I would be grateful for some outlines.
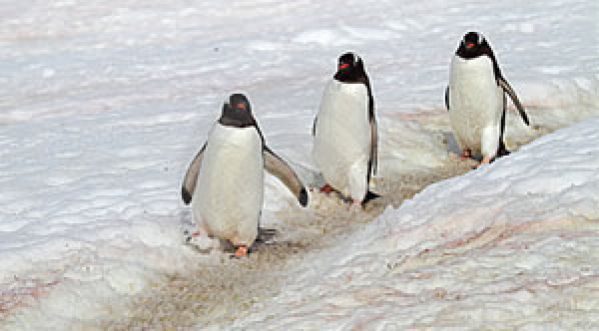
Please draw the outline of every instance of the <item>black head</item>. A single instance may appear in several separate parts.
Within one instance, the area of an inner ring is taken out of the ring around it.
[[[242,94],[232,94],[229,98],[229,102],[224,102],[222,113],[218,123],[227,126],[240,127],[255,126],[255,120],[252,114],[251,109],[250,103],[246,96]]]
[[[463,58],[468,59],[477,57],[481,55],[488,54],[491,48],[482,34],[477,32],[469,32],[464,35],[461,41],[458,49],[456,53],[459,56]]]
[[[362,59],[357,55],[351,52],[349,52],[344,54],[339,57],[337,71],[334,77],[338,81],[351,83],[356,82],[364,82],[366,79],[366,74],[364,69],[364,65]]]

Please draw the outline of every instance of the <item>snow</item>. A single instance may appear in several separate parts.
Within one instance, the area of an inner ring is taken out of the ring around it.
[[[12,330],[161,328],[270,329],[392,329],[470,326],[474,328],[599,329],[597,293],[598,169],[597,135],[599,108],[597,6],[594,2],[555,0],[540,2],[461,2],[336,1],[170,2],[126,0],[95,3],[72,1],[47,2],[27,1],[0,4],[0,313],[0,327]],[[278,232],[248,259],[237,262],[218,250],[205,255],[184,244],[183,230],[192,229],[190,210],[179,199],[180,184],[188,163],[201,146],[227,95],[237,91],[247,93],[269,146],[291,163],[305,182],[316,186],[321,181],[310,157],[312,119],[338,56],[351,49],[363,58],[374,89],[381,136],[380,171],[375,184],[387,197],[364,212],[352,212],[336,199],[312,192],[309,208],[301,209],[282,185],[267,175],[262,225]],[[442,100],[452,54],[464,31],[479,29],[493,46],[502,70],[529,112],[533,128],[525,128],[513,108],[508,115],[507,146],[518,151],[488,167],[469,172],[471,163],[459,161]]]

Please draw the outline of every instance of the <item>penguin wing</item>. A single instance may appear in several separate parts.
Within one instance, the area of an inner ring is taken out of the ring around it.
[[[447,86],[445,90],[445,103],[447,111],[451,110],[450,109],[449,102],[449,86]]]
[[[203,158],[203,153],[206,147],[206,143],[205,143],[193,160],[189,166],[183,182],[182,191],[181,189],[182,198],[185,204],[189,204],[192,199],[192,195],[195,189],[197,182],[198,176],[201,166]]]
[[[372,106],[369,112],[369,118],[370,130],[371,140],[370,161],[371,169],[369,169],[369,177],[371,172],[375,176],[377,172],[378,160],[378,128],[376,118],[374,114],[374,110]]]
[[[316,126],[318,118],[319,117],[315,116],[312,127],[312,136],[315,136],[316,130]]]
[[[308,202],[308,197],[306,189],[299,179],[298,177],[291,167],[281,158],[266,146],[264,146],[263,154],[266,170],[280,180],[296,197],[301,205],[305,207]]]
[[[519,113],[523,120],[526,125],[529,126],[529,120],[527,115],[515,92],[509,84],[503,77],[499,77],[497,80],[498,84],[504,91],[504,92],[508,94],[516,107],[518,109]]]
[[[375,113],[374,99],[370,82],[366,76],[365,86],[366,85],[369,100],[368,101],[368,113],[370,129],[371,143],[370,158],[369,162],[368,177],[369,182],[371,174],[376,175],[378,167],[378,128]]]

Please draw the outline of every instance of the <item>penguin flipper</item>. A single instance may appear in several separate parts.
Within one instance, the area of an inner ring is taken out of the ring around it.
[[[368,172],[367,178],[368,182],[369,182],[372,175],[376,175],[378,168],[378,127],[376,118],[375,113],[375,107],[374,100],[370,83],[366,76],[366,85],[368,93],[368,115],[370,130],[370,140],[371,144]]]
[[[308,204],[308,197],[306,189],[299,179],[297,175],[294,171],[284,160],[274,153],[271,149],[264,145],[263,153],[265,168],[267,171],[276,177],[295,195],[301,205],[304,207]]]
[[[197,182],[198,176],[203,158],[203,153],[207,144],[204,145],[197,154],[189,166],[183,182],[181,193],[182,194],[182,198],[185,204],[189,204],[192,199],[192,195],[195,189]]]
[[[317,121],[318,120],[317,116],[316,116],[313,121],[312,130],[312,136],[315,136],[316,131],[316,127]]]
[[[376,119],[373,113],[372,113],[369,120],[370,128],[371,139],[370,162],[369,177],[370,179],[370,174],[376,175],[377,171],[378,163],[378,127]]]
[[[519,113],[523,120],[526,125],[529,126],[529,120],[527,115],[525,112],[524,108],[518,98],[515,92],[509,84],[503,77],[498,77],[497,81],[499,85],[510,97],[517,109],[518,109]]]
[[[447,111],[451,110],[450,109],[449,102],[449,86],[447,86],[445,90],[445,103]]]

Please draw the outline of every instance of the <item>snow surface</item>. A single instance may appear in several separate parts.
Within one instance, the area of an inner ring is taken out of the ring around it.
[[[483,32],[494,48],[503,71],[527,109],[534,127],[528,130],[513,111],[508,114],[507,145],[513,149],[554,130],[599,115],[599,31],[595,1],[490,2],[316,1],[190,2],[129,1],[24,1],[0,4],[0,304],[0,329],[111,329],[187,327],[295,329],[393,329],[460,326],[583,329],[597,328],[597,248],[598,190],[597,119],[542,138],[490,166],[431,186],[397,209],[401,202],[435,181],[467,172],[472,164],[458,160],[442,99],[452,54],[463,33],[474,28]],[[352,212],[336,199],[313,192],[308,209],[299,208],[290,194],[273,177],[267,177],[262,225],[278,231],[247,260],[230,261],[226,252],[199,253],[184,243],[183,230],[192,228],[190,211],[180,202],[179,191],[185,169],[203,142],[227,94],[240,91],[248,94],[269,146],[292,163],[306,183],[319,184],[310,155],[310,128],[326,81],[332,75],[337,56],[351,49],[364,59],[374,90],[381,134],[380,171],[375,184],[387,197],[364,212]]]

